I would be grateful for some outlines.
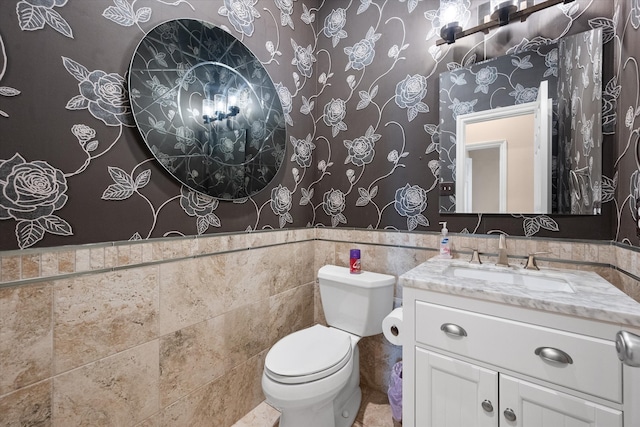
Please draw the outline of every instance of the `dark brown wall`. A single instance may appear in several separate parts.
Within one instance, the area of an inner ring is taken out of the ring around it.
[[[636,246],[640,244],[638,204],[640,200],[640,143],[639,139],[640,123],[638,116],[640,112],[640,69],[637,63],[637,59],[640,55],[640,4],[637,0],[616,2],[618,15],[616,37],[617,54],[614,60],[618,68],[617,81],[620,96],[617,103],[618,119],[616,125],[616,141],[613,159],[615,175],[613,176],[616,188],[614,204],[617,215],[613,220],[614,240]]]
[[[9,0],[0,5],[0,33],[5,57],[0,56],[0,67],[7,67],[0,84],[21,93],[11,97],[0,96],[0,109],[9,117],[0,117],[0,185],[6,193],[22,188],[24,193],[0,196],[0,250],[22,247],[51,246],[198,234],[197,223],[205,218],[211,219],[200,232],[213,232],[280,227],[282,215],[289,214],[290,226],[306,226],[309,210],[280,197],[281,204],[271,208],[271,192],[278,184],[293,189],[295,185],[292,172],[293,163],[287,161],[271,186],[243,204],[210,202],[194,210],[187,207],[194,202],[181,195],[181,188],[153,159],[124,110],[115,120],[95,111],[91,105],[119,98],[113,103],[122,103],[123,95],[97,78],[102,74],[111,74],[115,81],[125,78],[134,49],[146,32],[167,19],[187,17],[197,18],[225,27],[248,46],[265,66],[274,81],[296,94],[290,116],[293,123],[290,132],[312,127],[311,121],[299,113],[301,96],[309,98],[315,89],[315,82],[302,77],[297,91],[293,79],[293,60],[292,38],[301,46],[314,45],[314,29],[300,20],[302,3],[295,3],[295,11],[288,10],[286,2],[259,1],[245,15],[229,13],[232,2],[204,0],[161,1],[157,0],[103,0],[81,1],[51,0]],[[102,195],[110,185],[118,184],[109,169],[135,177],[148,170],[151,174],[149,181],[123,200],[105,200]],[[11,178],[19,173],[18,168],[33,179],[39,179],[54,187],[37,189],[35,183],[15,183]],[[80,91],[90,83],[108,93]],[[308,174],[301,181],[310,181]]]
[[[243,28],[225,7],[238,0],[188,0],[172,5],[156,0],[139,0],[133,5],[139,22],[132,22],[127,0],[97,0],[89,2],[57,0],[10,0],[0,4],[0,35],[2,39],[0,78],[0,188],[0,250],[198,234],[197,220],[218,218],[204,232],[208,233],[311,225],[427,231],[439,230],[438,221],[447,220],[451,231],[485,233],[500,230],[516,235],[620,240],[637,246],[634,215],[629,206],[640,198],[634,179],[638,176],[637,98],[638,74],[635,64],[639,19],[638,2],[576,0],[573,4],[540,12],[526,21],[492,32],[486,47],[478,34],[450,46],[435,47],[439,1],[324,1],[319,12],[317,1],[286,1],[257,1]],[[455,216],[438,214],[437,168],[438,75],[457,63],[483,59],[484,47],[491,58],[538,34],[553,39],[596,26],[606,26],[610,35],[608,64],[616,66],[604,80],[610,120],[617,111],[617,134],[605,137],[603,173],[606,196],[602,216]],[[285,164],[271,186],[243,203],[209,203],[195,211],[186,208],[179,186],[155,164],[135,129],[124,123],[105,123],[84,106],[90,99],[80,99],[79,81],[68,68],[75,62],[95,76],[101,70],[124,78],[133,50],[144,33],[160,22],[177,17],[197,17],[228,28],[254,52],[292,102],[282,102],[291,110]],[[143,171],[151,171],[150,182],[122,201],[102,200],[102,194],[114,182],[114,167],[135,178]],[[470,1],[462,0],[463,10],[474,20]],[[630,108],[634,111],[627,127],[624,117]],[[87,153],[90,142],[98,140],[98,148]],[[266,42],[270,41],[278,52],[272,56]],[[14,181],[21,170],[21,176],[37,180]],[[27,17],[47,17],[52,24]],[[27,14],[34,7],[40,7],[35,15]],[[313,68],[306,67],[305,60],[312,61]],[[23,194],[11,192],[23,187]]]
[[[612,2],[577,1],[565,7],[554,7],[537,13],[523,23],[518,22],[491,32],[485,39],[482,32],[460,40],[452,45],[435,46],[441,24],[437,18],[439,2],[375,2],[366,8],[355,4],[346,11],[345,36],[334,46],[333,40],[324,37],[321,47],[327,50],[331,59],[318,62],[318,72],[333,72],[353,75],[357,86],[350,87],[346,76],[336,79],[331,88],[322,92],[318,99],[318,116],[322,113],[321,107],[338,98],[346,101],[345,128],[335,135],[321,122],[315,135],[319,142],[316,157],[336,162],[331,176],[324,179],[324,191],[339,190],[347,194],[343,214],[347,226],[427,230],[439,230],[438,221],[448,221],[449,231],[486,233],[502,231],[514,235],[592,239],[612,239],[611,223],[616,213],[610,196],[601,216],[531,215],[443,215],[439,213],[439,191],[436,185],[439,151],[452,145],[440,141],[436,132],[440,130],[438,93],[440,73],[502,55],[515,49],[520,51],[595,27],[611,24]],[[363,166],[353,161],[345,144],[364,138],[370,125],[375,136],[375,157]],[[374,46],[373,60],[355,71],[348,61],[348,50],[357,45],[361,47]],[[460,12],[466,28],[473,26],[477,19],[476,7],[481,1],[460,1]],[[604,152],[605,162],[604,173],[608,183],[613,176],[611,155],[614,136],[606,135]],[[619,46],[612,27],[607,29],[608,37],[607,49],[611,58]],[[329,16],[343,3],[333,0],[325,4],[322,15]],[[329,224],[332,218],[319,209],[315,223]],[[615,76],[611,61],[605,67],[605,84]],[[344,178],[346,169],[353,169],[357,182],[349,184]],[[417,89],[413,92],[403,92],[408,77]],[[401,154],[397,164],[388,159],[394,151]],[[367,196],[377,187],[377,194],[368,201]],[[331,152],[327,147],[325,140],[331,141]],[[398,47],[406,47],[395,56]],[[412,199],[402,197],[410,193]]]

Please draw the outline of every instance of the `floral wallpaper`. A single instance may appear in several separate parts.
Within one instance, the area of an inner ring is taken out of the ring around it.
[[[100,0],[73,3],[66,0],[7,0],[0,4],[0,233],[0,250],[274,228],[310,226],[436,231],[440,220],[447,220],[452,232],[486,233],[503,232],[517,235],[618,240],[638,246],[636,227],[640,196],[638,148],[637,46],[633,45],[640,21],[638,0],[608,2],[579,0],[538,12],[525,21],[463,39],[452,45],[435,46],[439,31],[439,0]],[[612,44],[611,56],[602,61],[615,69],[603,72],[603,199],[602,216],[453,215],[439,214],[440,140],[438,97],[438,74],[504,54],[507,50],[526,44],[545,44],[593,28],[602,28],[605,41]],[[268,187],[256,194],[230,203],[195,193],[171,178],[156,161],[133,126],[126,73],[136,45],[154,26],[169,19],[187,17],[208,21],[230,32],[249,48],[271,76],[281,103],[288,137],[282,167]],[[473,25],[479,2],[468,0],[442,0],[456,4],[463,24]],[[127,196],[116,200],[111,196],[115,190]]]
[[[600,101],[602,97],[602,74],[599,65],[602,55],[601,35],[594,32],[584,33],[562,39],[559,43],[559,57],[563,59],[559,67],[558,90],[559,95],[558,100],[559,121],[558,130],[561,148],[557,150],[558,180],[559,195],[558,199],[559,211],[575,214],[599,213],[603,196],[600,176],[602,168],[602,158],[601,153],[602,141],[599,133],[595,132],[597,124],[602,123],[602,110]],[[611,201],[613,194],[605,194],[604,197]],[[603,191],[611,191],[611,186]]]
[[[317,127],[311,135],[319,171],[324,173],[326,164],[345,163],[342,176],[332,171],[321,179],[324,184],[323,200],[316,199],[313,222],[317,225],[350,226],[404,230],[438,230],[437,222],[447,220],[450,231],[475,233],[505,233],[514,235],[606,239],[611,237],[612,205],[604,206],[602,216],[594,218],[559,215],[465,215],[441,214],[438,182],[452,175],[439,160],[444,151],[451,149],[446,129],[442,129],[439,76],[499,56],[533,50],[543,51],[540,61],[553,60],[545,55],[554,49],[549,46],[566,36],[601,27],[607,43],[613,40],[615,27],[613,4],[609,2],[579,1],[538,12],[523,23],[516,23],[494,30],[487,37],[481,33],[462,39],[451,45],[435,45],[441,25],[439,14],[442,8],[452,5],[457,8],[458,21],[468,27],[478,20],[477,11],[482,2],[466,0],[422,1],[362,1],[339,4],[335,2],[324,2],[324,35],[321,47],[329,53],[318,58],[318,77],[335,74],[331,89],[321,86],[316,113],[325,125]],[[603,193],[609,203],[613,199],[614,189],[611,166],[604,169]],[[511,99],[524,99],[529,93],[528,86],[513,84]],[[522,54],[516,67],[528,68],[526,55]],[[608,150],[612,150],[614,131],[609,128]],[[490,91],[481,81],[474,92]],[[615,121],[613,108],[605,119]],[[609,107],[616,101],[613,96],[606,99]],[[613,80],[613,72],[609,66],[606,76]],[[338,76],[334,70],[344,70],[344,75]],[[457,108],[468,108],[461,100]]]
[[[192,17],[210,22],[229,32],[249,48],[257,59],[251,68],[254,79],[265,78],[264,70],[269,73],[283,104],[282,120],[292,128],[307,128],[313,125],[298,113],[300,97],[311,98],[313,87],[305,83],[313,64],[295,50],[297,46],[309,46],[314,37],[314,27],[301,21],[302,4],[292,0],[267,1],[151,0],[97,0],[89,2],[69,2],[65,0],[10,0],[0,4],[0,115],[0,234],[0,250],[201,234],[209,232],[247,230],[307,225],[307,212],[293,200],[296,185],[313,178],[299,175],[291,163],[284,165],[270,186],[253,196],[227,202],[197,193],[175,181],[154,158],[136,128],[129,98],[139,99],[142,93],[129,90],[127,72],[137,44],[159,24],[178,17]],[[176,111],[166,111],[166,116],[145,117],[142,130],[147,133],[163,131],[176,132],[186,149],[190,141],[188,131],[170,130]],[[161,70],[172,65],[171,51],[145,52]],[[273,158],[273,163],[284,163],[285,151],[283,147]],[[274,174],[260,163],[255,173]],[[255,136],[261,129],[249,128],[250,136]],[[270,102],[276,102],[278,94],[270,92]],[[162,86],[159,80],[153,88],[158,92]]]
[[[615,17],[617,24],[615,40],[620,52],[615,59],[617,70],[615,91],[619,96],[618,105],[619,117],[616,130],[617,143],[613,161],[615,173],[613,177],[613,183],[617,186],[616,197],[612,200],[616,207],[615,230],[615,240],[634,246],[640,246],[640,122],[638,118],[640,114],[640,75],[637,58],[640,54],[637,41],[640,33],[640,1],[636,0],[627,1],[621,1]]]

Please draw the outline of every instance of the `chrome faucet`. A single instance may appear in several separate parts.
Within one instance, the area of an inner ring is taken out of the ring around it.
[[[498,259],[495,265],[509,267],[507,252],[506,242],[506,238],[505,234],[500,234],[499,238],[498,253]]]
[[[538,255],[547,254],[552,253],[548,251],[540,251],[538,252],[530,253],[526,262],[524,268],[530,270],[540,270],[540,269],[537,265],[536,258],[534,258]]]
[[[470,260],[469,261],[470,264],[482,264],[482,262],[480,259],[479,250],[475,248],[467,247],[463,247],[463,249],[467,249],[472,251],[472,255]]]
[[[528,270],[539,270],[535,257],[538,253],[531,253],[533,254],[529,254],[524,268]]]

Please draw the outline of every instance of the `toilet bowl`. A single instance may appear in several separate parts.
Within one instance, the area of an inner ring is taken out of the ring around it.
[[[323,308],[329,327],[317,325],[295,332],[283,338],[274,345],[267,354],[262,379],[262,387],[268,403],[281,411],[279,427],[351,427],[356,416],[361,402],[358,341],[361,337],[382,333],[382,319],[392,310],[394,276],[366,272],[358,275],[351,275],[348,268],[333,266],[323,266],[318,273]]]
[[[268,403],[281,410],[280,426],[326,427],[330,426],[341,427],[351,426],[357,413],[361,399],[361,392],[359,386],[359,354],[357,346],[359,338],[340,330],[319,325],[315,325],[287,336],[277,343],[268,353],[262,378],[262,386]]]

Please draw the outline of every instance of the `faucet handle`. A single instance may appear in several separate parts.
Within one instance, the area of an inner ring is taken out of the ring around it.
[[[498,253],[498,259],[496,263],[497,266],[509,267],[509,263],[508,258],[506,240],[506,235],[501,232],[499,236]]]
[[[548,251],[540,251],[538,252],[530,253],[527,260],[524,268],[530,270],[539,270],[539,268],[537,265],[535,257],[536,256],[538,255],[552,253]]]
[[[463,249],[467,249],[473,251],[471,259],[469,261],[470,264],[482,264],[482,262],[480,259],[479,253],[478,249],[469,247],[463,247]]]

